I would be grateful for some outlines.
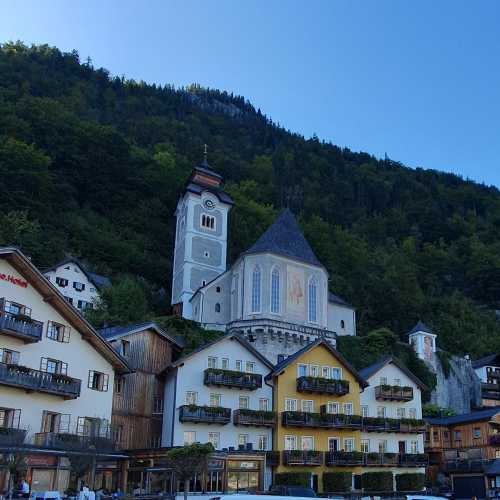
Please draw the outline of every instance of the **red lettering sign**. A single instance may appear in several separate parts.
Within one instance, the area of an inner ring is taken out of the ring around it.
[[[20,278],[18,278],[9,274],[0,273],[0,280],[6,281],[23,288],[27,288],[28,286],[28,282]]]
[[[27,465],[32,467],[33,466],[53,466],[57,465],[57,457],[53,456],[28,455],[25,460]]]

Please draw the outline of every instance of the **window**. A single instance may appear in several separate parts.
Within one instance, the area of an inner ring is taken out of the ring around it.
[[[66,296],[64,296],[65,300],[72,305],[73,305],[73,298]]]
[[[319,366],[317,365],[311,365],[310,368],[310,376],[313,377],[319,377]]]
[[[0,408],[0,428],[19,428],[21,409]]]
[[[210,442],[213,446],[215,450],[218,450],[220,446],[220,433],[218,432],[209,432],[208,435],[208,442]]]
[[[344,438],[344,450],[347,452],[352,452],[354,451],[355,443],[353,438]]]
[[[297,437],[293,435],[285,435],[284,438],[284,449],[289,451],[292,450],[296,450],[297,448]]]
[[[340,380],[342,376],[341,369],[339,368],[331,368],[331,378],[335,380]]]
[[[281,363],[282,362],[286,359],[286,355],[284,354],[278,354],[277,359],[277,363]]]
[[[197,392],[193,391],[187,391],[185,397],[185,403],[188,405],[196,405],[197,403]]]
[[[302,400],[301,403],[301,411],[304,412],[312,413],[314,410],[314,401],[312,400]]]
[[[208,357],[208,368],[217,368],[217,357],[213,357],[212,356]]]
[[[97,390],[105,393],[108,389],[109,375],[102,373],[97,371],[89,370],[88,382],[88,386],[90,389]]]
[[[416,419],[416,408],[410,408],[409,411],[409,418],[412,419]]]
[[[307,365],[303,364],[299,364],[298,366],[297,364],[297,377],[303,377],[308,375],[308,369]]]
[[[221,407],[221,398],[222,398],[221,394],[211,393],[210,394],[210,406],[213,407]]]
[[[67,371],[68,365],[60,360],[56,360],[51,358],[41,358],[40,370],[44,372],[56,374],[60,374],[67,375]]]
[[[123,376],[116,376],[114,380],[114,389],[116,394],[122,394],[124,389],[125,379]]]
[[[479,427],[474,427],[473,430],[473,438],[475,439],[479,439],[481,436],[481,428]]]
[[[343,406],[344,414],[347,415],[352,415],[353,413],[353,404],[351,403],[344,403]]]
[[[239,408],[242,409],[248,409],[249,407],[249,397],[247,396],[239,396]]]
[[[367,439],[362,439],[360,445],[361,443],[361,452],[365,453],[369,453],[369,448],[370,450],[369,444],[369,440]]]
[[[73,287],[76,291],[80,292],[85,290],[85,284],[78,282],[73,282]]]
[[[17,351],[12,350],[3,348],[0,348],[0,361],[1,363],[10,364],[17,364],[19,363],[20,353]]]
[[[413,454],[418,454],[419,450],[418,449],[418,441],[412,440],[410,443],[410,453]]]
[[[229,369],[229,359],[227,358],[222,358],[221,363],[221,365],[222,369],[227,370]]]
[[[316,281],[313,277],[309,282],[308,305],[308,317],[310,322],[317,323],[317,286]]]
[[[211,230],[215,230],[216,228],[216,224],[215,217],[204,214],[202,214],[201,217],[201,226],[204,228]]]
[[[249,373],[253,373],[255,369],[255,364],[256,363],[247,361],[246,364],[246,372]]]
[[[91,293],[95,293],[96,291],[96,289],[92,287],[91,286],[89,290]]]
[[[397,386],[401,386],[401,379],[397,378],[395,378],[394,381],[394,385]]]
[[[259,266],[255,266],[252,275],[252,300],[251,304],[252,308],[252,312],[260,312],[261,306],[261,272]]]
[[[47,326],[47,332],[46,334],[47,338],[60,342],[69,342],[70,334],[70,328],[66,326],[56,322],[52,321],[48,321]]]
[[[433,430],[433,439],[434,441],[438,441],[439,439],[439,431],[435,430]]]
[[[324,366],[322,368],[322,377],[328,379],[330,378],[330,367]]]
[[[274,268],[271,275],[271,313],[280,313],[280,276],[278,268]]]
[[[398,419],[402,419],[405,418],[405,408],[403,407],[398,407],[397,410],[397,417]]]
[[[42,419],[41,432],[53,432],[58,433],[69,432],[70,424],[70,420],[71,416],[68,414],[62,414],[48,411],[44,411],[42,415]]]
[[[220,313],[221,311],[221,307],[220,303],[216,303],[215,306],[215,311],[216,313]]]
[[[238,437],[238,446],[246,446],[246,445],[248,441],[248,434],[239,434]]]
[[[257,438],[257,449],[260,450],[264,450],[264,451],[268,449],[268,440],[266,435],[258,435]]]
[[[243,370],[243,364],[242,360],[236,360],[235,365],[236,371],[238,371],[242,372]]]
[[[18,316],[22,316],[31,317],[32,310],[28,307],[21,304],[10,301],[5,301],[4,304],[4,311],[13,315]]]
[[[121,340],[121,354],[124,356],[128,356],[130,353],[130,341],[125,340]]]
[[[60,277],[56,277],[56,284],[60,287],[64,287],[68,286],[69,283],[67,279]]]
[[[285,411],[297,411],[297,401],[296,399],[286,398],[285,399]]]
[[[387,385],[387,377],[380,377],[380,385]]]
[[[454,440],[457,441],[461,441],[461,431],[454,431]]]
[[[163,412],[163,398],[160,396],[155,396],[153,399],[153,414],[162,414]]]
[[[342,320],[341,319],[340,324],[341,329],[345,329],[345,322],[346,321]]]
[[[90,302],[83,300],[78,300],[77,304],[77,308],[83,310],[90,309],[88,308],[93,308],[93,304]]]
[[[312,436],[301,436],[301,449],[305,451],[314,450],[314,437]]]
[[[340,405],[339,403],[335,402],[328,402],[327,405],[327,413],[332,414],[337,414],[339,413]]]
[[[386,453],[387,451],[387,440],[380,440],[378,444],[378,447],[379,453]]]
[[[268,411],[269,407],[269,400],[265,398],[261,398],[260,400],[259,398],[259,410],[262,411]]]
[[[328,439],[328,451],[332,452],[336,452],[340,450],[340,438],[330,437]]]
[[[194,431],[184,431],[183,433],[183,437],[184,445],[190,445],[195,443],[196,441],[196,432]]]
[[[386,408],[382,406],[378,406],[380,407],[377,407],[377,417],[380,418],[385,418],[386,416]]]
[[[361,408],[361,416],[364,417],[369,417],[369,407],[366,405],[362,405]]]

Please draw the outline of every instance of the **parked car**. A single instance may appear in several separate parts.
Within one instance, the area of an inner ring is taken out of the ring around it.
[[[311,498],[318,497],[312,488],[296,486],[288,486],[281,485],[277,486],[273,486],[269,492],[270,495],[293,497],[303,497]]]

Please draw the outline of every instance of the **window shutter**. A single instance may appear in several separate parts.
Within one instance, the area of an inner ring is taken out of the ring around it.
[[[21,409],[17,409],[12,412],[13,413],[11,427],[14,428],[18,429],[20,424]]]
[[[61,362],[61,374],[67,375],[68,364],[64,362]]]
[[[85,417],[78,417],[77,423],[77,427],[76,431],[78,435],[84,435],[85,427]]]
[[[17,351],[12,351],[12,362],[13,364],[17,364],[19,363],[20,353]]]
[[[70,332],[71,328],[67,326],[65,326],[64,325],[62,342],[69,343],[70,339]]]
[[[105,374],[102,375],[103,382],[102,391],[106,392],[107,390],[108,392],[109,379],[109,375]]]
[[[70,414],[61,414],[60,417],[59,428],[59,432],[64,433],[69,433],[71,416]]]
[[[89,370],[88,383],[88,388],[93,388],[92,382],[93,380],[94,371],[93,370]]]
[[[48,358],[43,358],[43,357],[41,358],[40,369],[41,371],[46,372],[47,370],[47,368]]]
[[[47,411],[43,411],[42,418],[41,432],[48,432],[47,428],[48,426],[48,413]]]

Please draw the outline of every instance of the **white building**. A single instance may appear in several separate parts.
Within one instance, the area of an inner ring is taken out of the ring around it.
[[[193,319],[208,328],[240,333],[273,362],[297,351],[307,343],[323,337],[335,345],[337,335],[356,335],[355,309],[329,291],[327,270],[318,260],[302,233],[292,213],[286,209],[251,248],[241,254],[230,268],[226,269],[227,230],[228,214],[233,202],[222,188],[222,178],[205,163],[194,169],[185,191],[178,204],[176,214],[177,219],[172,294],[172,303],[176,312],[188,319]]]
[[[410,344],[420,359],[425,361],[432,362],[436,351],[436,339],[437,335],[433,333],[431,329],[421,321],[418,322],[407,335]]]
[[[99,303],[100,299],[99,290],[104,287],[109,286],[110,282],[108,278],[97,274],[88,272],[82,264],[73,258],[68,258],[52,267],[43,271],[44,276],[53,284],[55,285],[70,304],[82,311],[89,307],[94,307]]]
[[[492,354],[476,360],[472,362],[472,367],[481,382],[481,402],[482,406],[498,406],[500,403],[500,354]]]
[[[1,248],[0,254],[0,427],[5,429],[0,435],[0,452],[24,442],[30,455],[36,456],[41,453],[45,458],[28,462],[39,464],[40,468],[33,465],[28,472],[33,490],[65,490],[69,477],[68,460],[65,450],[94,445],[99,454],[101,449],[112,452],[114,445],[110,430],[114,377],[115,371],[122,373],[129,371],[126,363],[64,298],[57,287],[47,281],[24,254],[17,249]]]
[[[368,381],[369,385],[360,395],[361,414],[364,418],[364,427],[361,437],[361,451],[370,454],[381,454],[380,470],[386,470],[392,463],[392,469],[395,474],[406,472],[425,472],[424,441],[425,425],[422,420],[422,414],[421,391],[427,389],[424,384],[404,366],[394,358],[388,357],[361,370],[360,375]],[[384,454],[388,457],[389,463],[383,464]],[[370,465],[369,471],[378,470]],[[375,461],[380,459],[374,455]]]

